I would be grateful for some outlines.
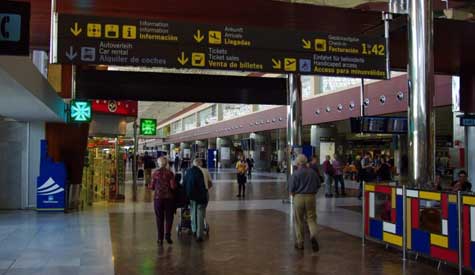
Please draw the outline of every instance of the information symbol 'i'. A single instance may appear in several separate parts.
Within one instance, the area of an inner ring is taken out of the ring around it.
[[[137,27],[132,25],[124,25],[122,29],[122,35],[123,39],[136,39],[136,37]]]

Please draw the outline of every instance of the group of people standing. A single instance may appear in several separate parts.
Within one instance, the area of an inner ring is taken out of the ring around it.
[[[154,171],[149,188],[154,191],[154,207],[156,219],[158,237],[157,244],[162,245],[165,239],[168,244],[172,244],[171,231],[174,217],[177,207],[181,202],[183,195],[190,206],[191,222],[191,230],[197,241],[200,242],[204,240],[204,234],[206,209],[209,198],[208,190],[212,187],[212,180],[208,170],[204,166],[202,159],[194,159],[192,167],[186,170],[183,180],[183,186],[178,182],[174,173],[170,170],[168,160],[164,157],[158,158],[158,169]]]
[[[327,155],[322,165],[322,169],[324,173],[325,189],[325,197],[333,197],[333,193],[331,187],[333,180],[334,184],[335,196],[346,196],[345,188],[344,173],[345,164],[343,163],[337,155],[334,155],[334,159],[332,161],[331,156]]]

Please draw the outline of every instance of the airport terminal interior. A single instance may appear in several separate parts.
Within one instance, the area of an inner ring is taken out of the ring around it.
[[[128,274],[409,274],[475,274],[475,164],[475,4],[467,0],[177,0],[1,0],[0,11],[0,275],[27,274]]]

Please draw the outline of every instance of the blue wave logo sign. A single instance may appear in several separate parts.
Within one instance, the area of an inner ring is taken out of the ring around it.
[[[54,195],[59,193],[64,192],[64,188],[63,188],[57,184],[56,183],[50,176],[47,181],[44,184],[37,188],[37,194],[40,196],[48,196],[48,199],[49,201],[53,194]]]

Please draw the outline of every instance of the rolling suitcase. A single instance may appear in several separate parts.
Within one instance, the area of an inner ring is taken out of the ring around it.
[[[138,169],[138,173],[137,178],[140,179],[144,179],[144,170],[142,169]]]

